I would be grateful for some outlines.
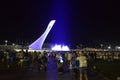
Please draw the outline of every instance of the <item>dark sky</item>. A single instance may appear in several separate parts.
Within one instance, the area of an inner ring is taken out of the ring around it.
[[[4,43],[4,40],[8,40],[8,41],[17,43],[26,42],[32,42],[42,35],[42,34],[45,30],[50,20],[54,19],[57,21],[56,22],[48,36],[45,42],[47,43],[51,43],[80,44],[88,44],[92,45],[104,43],[105,44],[115,44],[120,43],[120,35],[119,37],[120,31],[119,33],[120,27],[120,11],[119,2],[116,2],[112,0],[15,0],[17,1],[11,0],[2,0],[4,1],[0,1],[0,39],[1,43]]]

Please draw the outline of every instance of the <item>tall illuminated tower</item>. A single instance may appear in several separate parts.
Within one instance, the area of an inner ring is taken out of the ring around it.
[[[48,34],[53,26],[55,22],[55,20],[51,20],[46,29],[44,33],[35,41],[30,45],[29,44],[29,49],[37,50],[41,50],[44,42]]]

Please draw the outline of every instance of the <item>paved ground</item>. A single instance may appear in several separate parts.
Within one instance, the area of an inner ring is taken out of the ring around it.
[[[55,61],[51,58],[49,58],[48,64],[47,71],[39,72],[37,68],[24,70],[22,71],[16,71],[18,72],[15,71],[10,73],[2,74],[0,76],[0,80],[79,80],[79,78],[77,79],[75,79],[73,75],[72,75],[68,72],[64,73],[60,74],[62,73],[58,73],[57,69],[57,65]],[[101,75],[98,73],[92,72],[94,71],[89,71],[88,74],[89,80],[109,80],[107,79],[102,75]]]
[[[67,73],[61,74],[59,74],[53,71],[53,72],[48,73],[44,72],[39,72],[33,71],[31,72],[25,72],[21,74],[22,73],[14,73],[3,75],[0,76],[0,80],[80,80],[78,79],[73,78],[71,74]],[[89,75],[89,80],[107,80],[109,79],[105,79],[102,75],[98,75],[94,74],[93,75]]]

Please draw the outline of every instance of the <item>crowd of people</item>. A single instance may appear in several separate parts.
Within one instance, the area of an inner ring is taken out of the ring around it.
[[[1,65],[5,65],[8,69],[12,67],[14,71],[15,70],[18,70],[18,68],[29,68],[33,69],[37,68],[40,71],[46,71],[47,69],[48,61],[49,57],[51,57],[57,62],[58,72],[61,72],[62,73],[70,71],[73,72],[74,69],[78,69],[76,70],[80,69],[81,71],[80,67],[82,66],[79,66],[81,62],[79,61],[81,61],[79,57],[78,57],[79,55],[75,52],[59,52],[61,51],[54,52],[56,51],[52,52],[35,52],[37,51],[33,52],[23,51],[23,50],[18,52],[6,50],[2,51],[0,51],[0,63]],[[78,63],[75,63],[75,61],[78,61]],[[2,71],[3,68],[2,67],[0,71]],[[82,78],[82,73],[81,76]],[[14,64],[14,68],[13,66]]]
[[[80,74],[79,77],[80,75],[80,80],[84,80],[83,79],[84,76],[85,80],[88,80],[87,70],[88,68],[88,63],[89,61],[97,59],[98,54],[94,52],[95,53],[87,53],[84,51],[51,51],[35,52],[37,51],[32,52],[28,52],[28,50],[24,51],[22,50],[18,52],[14,51],[6,50],[2,51],[0,51],[0,71],[3,71],[1,67],[1,65],[5,65],[8,69],[12,67],[14,65],[13,69],[11,70],[17,70],[21,68],[25,68],[26,69],[30,68],[31,70],[36,69],[38,69],[40,71],[47,71],[47,67],[49,63],[49,58],[51,58],[57,63],[58,73],[64,73],[69,71],[71,74],[77,78],[77,75]]]

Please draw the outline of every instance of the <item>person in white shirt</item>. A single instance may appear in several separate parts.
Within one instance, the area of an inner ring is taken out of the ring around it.
[[[77,60],[79,60],[79,64],[80,76],[80,80],[84,80],[82,79],[84,74],[85,80],[88,80],[87,71],[87,59],[84,53],[79,53],[78,58],[77,56]]]

